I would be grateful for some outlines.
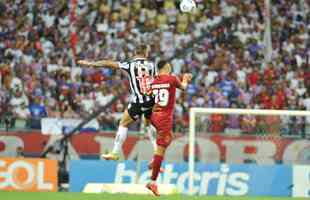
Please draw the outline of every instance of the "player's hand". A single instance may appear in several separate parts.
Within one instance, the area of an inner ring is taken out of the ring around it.
[[[161,108],[157,105],[155,104],[152,109],[152,112],[158,112],[162,110],[162,108]]]
[[[85,60],[78,60],[78,62],[76,62],[80,65],[91,66],[94,64],[92,62]]]
[[[192,79],[192,74],[188,73],[186,73],[183,75],[183,79],[188,82],[190,82]]]

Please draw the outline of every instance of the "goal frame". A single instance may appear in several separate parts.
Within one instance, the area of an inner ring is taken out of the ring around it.
[[[281,110],[259,109],[241,109],[219,108],[207,108],[191,107],[189,113],[190,118],[189,129],[189,151],[188,170],[189,180],[188,178],[189,190],[189,194],[192,195],[194,194],[193,188],[194,184],[195,154],[195,128],[196,114],[202,114],[200,113],[211,114],[239,114],[262,115],[275,115],[298,116],[310,116],[310,111],[298,110]]]

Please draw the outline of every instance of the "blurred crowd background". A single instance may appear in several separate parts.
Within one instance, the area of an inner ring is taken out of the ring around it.
[[[77,59],[85,59],[96,60],[105,58],[124,61],[132,56],[136,44],[147,43],[152,47],[151,58],[155,63],[160,59],[170,59],[175,74],[179,75],[184,72],[191,72],[195,76],[186,93],[178,93],[175,116],[175,131],[180,132],[185,131],[189,124],[188,113],[189,107],[208,107],[262,109],[310,110],[310,0],[271,0],[272,52],[272,62],[264,63],[264,19],[266,15],[263,0],[197,0],[198,8],[194,13],[186,14],[179,11],[177,2],[173,0],[121,0],[117,1],[107,0],[2,0],[0,6],[0,104],[1,126],[8,129],[21,128],[40,128],[41,117],[83,118],[92,113],[100,106],[104,106],[118,93],[125,94],[97,118],[102,130],[114,130],[127,104],[128,84],[123,72],[106,69],[96,69],[83,68],[75,63]],[[263,119],[253,116],[228,116],[214,115],[207,119],[213,125],[206,129],[212,132],[224,132],[232,129],[250,133],[262,124],[268,128],[272,124],[279,124],[274,129],[267,131],[272,133],[301,134],[310,133],[310,118],[290,118],[272,117]],[[138,129],[138,122],[132,129]]]

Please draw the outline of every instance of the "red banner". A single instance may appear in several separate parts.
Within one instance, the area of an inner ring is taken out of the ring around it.
[[[272,164],[278,162],[300,164],[310,163],[310,141],[306,140],[296,140],[274,136],[267,137],[247,136],[234,136],[206,135],[197,137],[196,144],[196,159],[204,162],[215,163],[223,161],[230,163],[235,163],[254,162],[264,164]],[[51,144],[53,144],[57,136],[49,136],[43,135],[38,132],[23,132],[21,133],[16,132],[7,134],[0,133],[0,156],[16,156],[18,149],[23,149],[24,155],[38,156]],[[70,158],[74,159],[85,158],[99,158],[100,154],[112,148],[113,144],[114,134],[110,133],[83,133],[78,135],[73,136],[70,140],[69,146]],[[137,136],[132,135],[128,137],[123,146],[123,151],[121,156],[125,159],[134,159],[138,154],[143,159],[148,160],[152,157],[153,151],[152,146],[147,139],[141,139]],[[182,161],[187,160],[188,140],[188,136],[178,135],[169,147],[166,153],[166,161]]]

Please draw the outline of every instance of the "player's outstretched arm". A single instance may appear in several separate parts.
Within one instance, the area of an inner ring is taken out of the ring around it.
[[[187,73],[186,72],[183,76],[181,84],[181,88],[179,89],[185,90],[187,87],[189,83],[192,79],[192,74]]]
[[[104,67],[114,69],[119,69],[120,67],[119,68],[119,63],[111,60],[105,60],[93,61],[83,60],[79,60],[77,63],[81,65],[83,65],[91,67],[99,67],[97,68]]]

